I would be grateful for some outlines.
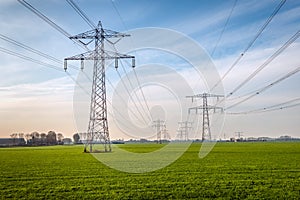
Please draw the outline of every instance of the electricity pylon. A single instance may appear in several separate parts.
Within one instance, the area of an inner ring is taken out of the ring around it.
[[[153,125],[152,125],[155,129],[156,127],[157,137],[157,143],[161,143],[159,144],[163,143],[161,141],[162,130],[165,129],[166,129],[165,121],[159,119],[154,121],[153,120]]]
[[[89,152],[93,153],[93,145],[96,143],[100,143],[104,144],[104,152],[110,152],[111,148],[107,116],[106,92],[105,77],[105,60],[110,59],[115,59],[115,67],[118,68],[118,59],[127,58],[132,58],[132,67],[135,67],[135,57],[133,56],[117,53],[119,52],[106,51],[104,48],[105,40],[111,44],[115,44],[108,39],[113,38],[120,38],[126,37],[131,35],[127,34],[121,33],[115,31],[104,29],[102,25],[100,20],[96,28],[74,36],[68,37],[73,40],[77,40],[86,46],[95,41],[94,49],[81,54],[70,57],[64,59],[64,69],[67,70],[67,60],[81,60],[81,70],[84,66],[84,60],[94,60],[93,71],[92,91],[91,95],[90,112],[88,128],[87,135],[87,139],[85,143],[84,150],[86,153],[88,145],[90,148]],[[79,39],[85,39],[90,41],[84,43]]]
[[[202,106],[198,106],[190,108],[189,109],[189,114],[191,110],[196,110],[196,114],[198,114],[198,110],[202,110],[202,142],[206,140],[212,141],[210,140],[212,139],[211,136],[210,123],[209,116],[209,110],[214,110],[215,113],[217,109],[220,109],[222,113],[224,108],[215,106],[208,105],[207,100],[208,97],[212,97],[217,98],[218,101],[219,99],[219,97],[224,97],[224,95],[220,95],[205,93],[201,94],[199,94],[191,96],[187,96],[187,98],[192,98],[192,103],[194,99],[201,98],[203,99],[203,103]]]
[[[241,139],[243,135],[242,133],[244,133],[242,131],[239,131],[235,132],[235,133],[239,140],[240,139]]]
[[[188,135],[189,131],[192,127],[191,128],[192,122],[185,121],[183,122],[178,122],[179,126],[180,126],[178,130],[177,131],[179,134],[180,140],[188,141],[189,139]]]
[[[167,128],[166,130],[166,125],[165,125],[161,132],[165,141],[170,140],[171,140],[171,138],[169,134]]]

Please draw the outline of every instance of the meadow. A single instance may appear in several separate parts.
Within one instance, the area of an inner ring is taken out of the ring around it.
[[[256,143],[217,143],[212,152],[202,159],[197,158],[201,143],[195,143],[174,163],[158,171],[140,174],[131,174],[114,170],[102,164],[90,154],[83,153],[83,146],[59,146],[4,148],[0,148],[0,195],[1,199],[13,198],[18,199],[107,199],[186,199],[190,198],[203,199],[217,198],[222,199],[300,199],[300,143],[294,142],[260,142]],[[130,151],[139,152],[151,151],[162,146],[156,144],[126,144],[121,147]]]

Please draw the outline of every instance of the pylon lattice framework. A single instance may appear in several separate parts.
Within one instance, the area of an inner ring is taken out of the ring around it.
[[[89,44],[93,41],[95,41],[95,45],[94,50],[70,57],[64,59],[64,69],[67,70],[67,60],[81,60],[81,69],[83,69],[84,64],[84,60],[94,60],[93,71],[93,77],[89,121],[87,133],[87,138],[85,142],[84,152],[89,145],[90,149],[89,152],[93,152],[93,145],[98,142],[104,144],[104,152],[110,152],[111,150],[110,137],[109,133],[107,115],[106,93],[105,76],[105,59],[115,59],[115,67],[117,68],[118,59],[127,58],[132,58],[132,67],[135,67],[135,57],[133,56],[110,51],[105,51],[104,46],[105,40],[108,40],[110,38],[121,38],[126,37],[131,35],[127,34],[121,33],[115,31],[104,29],[102,26],[101,21],[100,21],[95,29],[70,37],[70,39],[75,40],[79,40],[83,44],[87,46]],[[86,43],[83,42],[79,39],[86,39],[90,41]]]
[[[209,110],[214,110],[215,113],[217,109],[220,109],[223,113],[223,108],[221,107],[214,106],[208,105],[207,100],[208,97],[212,97],[217,98],[218,101],[219,99],[219,97],[224,97],[224,95],[220,95],[205,93],[201,94],[199,94],[191,96],[187,96],[187,98],[192,98],[192,103],[194,99],[201,98],[203,99],[203,103],[202,106],[198,106],[189,108],[189,114],[191,110],[195,110],[196,112],[196,114],[198,114],[198,110],[202,110],[202,142],[206,140],[212,141],[210,126],[209,114]]]

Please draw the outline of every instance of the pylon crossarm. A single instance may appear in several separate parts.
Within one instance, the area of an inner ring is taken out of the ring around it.
[[[117,38],[124,37],[128,37],[131,35],[129,34],[123,33],[107,29],[104,29],[104,36],[107,38]]]
[[[204,93],[202,94],[198,94],[190,96],[186,96],[186,98],[193,98],[191,99],[196,98],[211,97],[224,97],[224,95],[218,95],[212,94]]]
[[[94,60],[95,56],[95,51],[90,51],[83,53],[70,57],[63,59],[66,60]]]
[[[94,29],[69,37],[69,39],[95,39],[95,38],[101,31],[101,29]],[[104,31],[102,35],[105,38],[119,38],[126,37],[130,36],[130,34],[122,33],[110,30],[104,29]]]
[[[222,109],[224,108],[220,107],[208,105],[207,107],[203,106],[198,106],[189,108],[189,110],[194,110],[203,109],[207,109],[205,108],[210,109]]]
[[[96,56],[96,54],[95,50],[91,51],[90,51],[76,55],[71,57],[65,58],[65,60],[95,60]],[[117,59],[124,58],[135,58],[135,57],[130,55],[124,54],[119,53],[110,51],[106,51],[105,50],[103,59],[114,59],[119,58]]]
[[[92,29],[94,30],[85,31],[87,32],[82,33],[69,37],[69,39],[94,39],[97,34],[97,29]]]
[[[135,58],[135,56],[124,54],[123,54],[116,52],[106,50],[104,53],[105,53],[105,58],[110,59],[112,59],[119,58],[117,59],[122,58],[120,59],[125,58]]]

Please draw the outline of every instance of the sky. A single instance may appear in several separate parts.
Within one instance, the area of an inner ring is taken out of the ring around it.
[[[47,132],[51,130],[62,133],[67,137],[71,137],[76,132],[84,131],[88,120],[89,102],[89,82],[82,75],[87,74],[91,77],[91,63],[87,63],[84,73],[69,67],[68,73],[63,71],[63,65],[42,57],[3,40],[5,36],[60,60],[84,52],[78,45],[59,32],[15,0],[0,0],[0,57],[0,137],[8,137],[13,133]],[[226,0],[189,0],[185,1],[163,0],[152,1],[148,0],[73,0],[96,25],[100,19],[105,28],[122,32],[130,32],[134,37],[137,30],[144,29],[148,27],[164,29],[184,36],[200,46],[204,50],[195,53],[209,57],[220,77],[225,73],[245,49],[281,1],[263,0]],[[185,119],[188,107],[200,105],[201,101],[192,104],[185,96],[191,95],[186,88],[193,94],[209,92],[204,80],[200,80],[190,63],[174,54],[161,50],[144,49],[127,52],[136,55],[137,64],[136,69],[138,81],[125,60],[128,76],[120,69],[119,77],[111,64],[107,69],[107,78],[114,87],[107,83],[110,134],[112,139],[123,138],[153,138],[153,132],[142,135],[143,119],[138,119],[141,113],[147,119],[146,101],[152,117],[166,120],[169,133],[173,139],[176,135],[178,121]],[[300,106],[267,112],[240,114],[233,114],[267,107],[299,98],[300,90],[300,72],[295,74],[246,101],[227,110],[226,108],[242,100],[245,94],[252,93],[300,67],[299,55],[300,49],[300,40],[297,39],[253,78],[224,102],[225,112],[222,116],[212,117],[212,129],[218,125],[220,131],[216,137],[225,138],[235,137],[237,132],[242,132],[243,137],[257,137],[261,136],[276,137],[283,135],[299,137]],[[228,94],[258,68],[300,29],[300,2],[295,0],[287,0],[277,14],[234,68],[222,81],[224,95]],[[26,0],[34,7],[70,34],[75,35],[91,29],[66,1],[56,0]],[[3,48],[55,66],[55,69],[13,56],[3,52]],[[122,116],[122,105],[120,94],[126,101],[128,108],[126,112],[132,123],[128,123]],[[131,37],[131,41],[151,41],[154,36],[150,34],[145,34],[138,38]],[[197,127],[191,137],[200,138],[201,128]],[[128,96],[124,82],[129,87],[131,83],[137,87],[129,89],[133,97]],[[157,34],[158,43],[170,39]],[[71,63],[79,68],[79,63]],[[193,117],[201,120],[201,115]],[[81,89],[82,84],[87,92]],[[151,118],[147,123],[150,127]],[[142,90],[137,89],[141,84]],[[145,99],[141,98],[144,93]]]

